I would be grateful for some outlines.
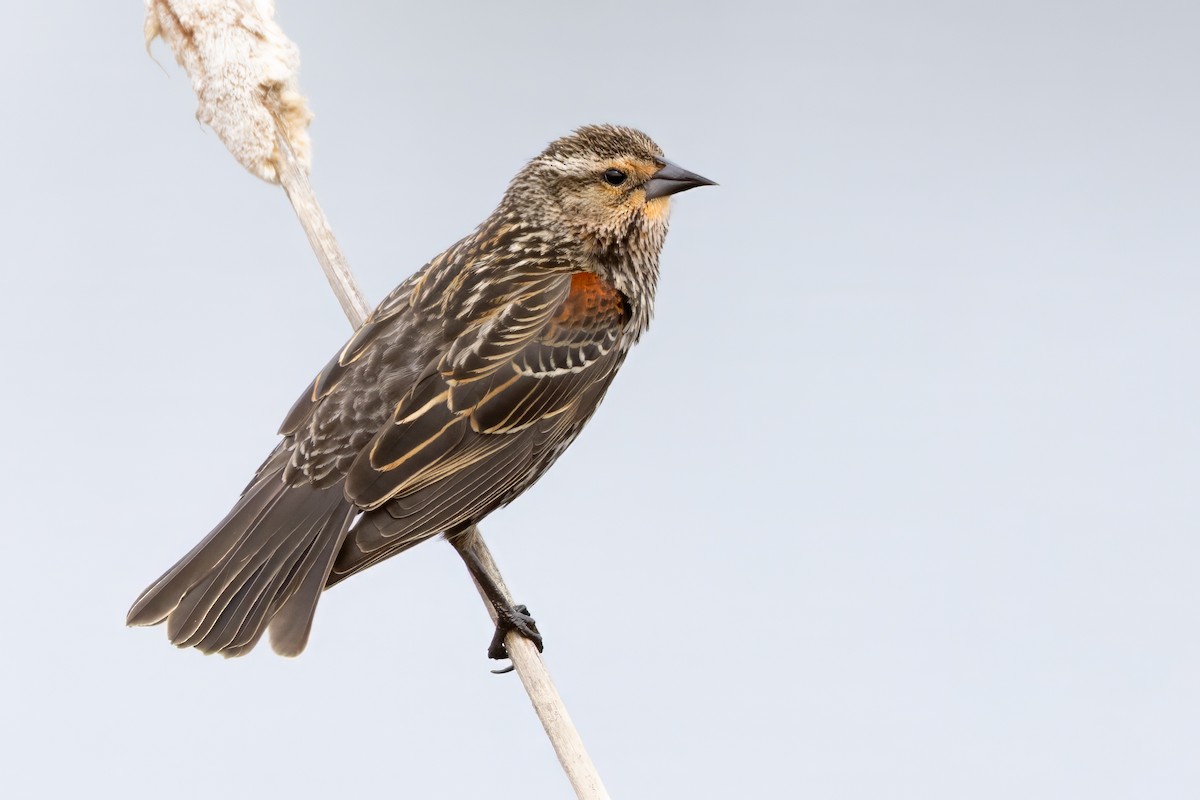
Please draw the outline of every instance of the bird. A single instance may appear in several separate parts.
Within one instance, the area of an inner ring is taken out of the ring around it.
[[[442,535],[455,545],[499,614],[488,656],[504,659],[503,634],[513,629],[542,647],[542,637],[527,609],[504,599],[460,541],[469,528],[528,489],[576,438],[601,401],[630,350],[650,325],[671,196],[713,182],[671,162],[648,136],[630,127],[590,124],[552,142],[514,176],[496,209],[480,225],[391,291],[302,393],[279,426],[280,441],[254,475],[233,507],[209,534],[139,596],[128,612],[127,625],[165,625],[171,643],[233,658],[251,651],[267,631],[275,653],[298,656],[308,642],[318,600],[324,590],[425,540]]]

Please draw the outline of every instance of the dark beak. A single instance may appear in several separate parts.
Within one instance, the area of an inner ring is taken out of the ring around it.
[[[691,172],[663,159],[664,166],[649,179],[644,185],[646,200],[650,200],[667,196],[699,186],[710,185],[717,185],[713,181]]]

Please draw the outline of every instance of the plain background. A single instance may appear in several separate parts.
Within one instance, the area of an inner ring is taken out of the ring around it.
[[[302,84],[316,113],[314,185],[372,301],[488,215],[512,174],[548,141],[585,122],[612,121],[646,129],[675,161],[721,182],[676,200],[655,321],[587,432],[537,487],[482,526],[518,598],[531,606],[547,636],[546,658],[614,798],[1192,798],[1200,796],[1200,450],[1200,277],[1200,5],[1181,2],[416,3],[281,2],[277,19],[302,48]],[[516,678],[489,675],[487,615],[452,549],[433,542],[357,577],[324,597],[308,652],[291,662],[262,649],[236,662],[169,648],[162,629],[125,630],[129,602],[220,519],[267,450],[288,406],[349,332],[280,190],[248,176],[195,120],[191,86],[161,42],[145,57],[139,3],[10,3],[0,30],[3,262],[3,546],[0,758],[6,794],[14,796],[564,798],[570,792]]]

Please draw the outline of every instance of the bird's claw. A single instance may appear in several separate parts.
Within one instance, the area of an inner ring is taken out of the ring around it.
[[[539,652],[543,652],[543,640],[535,621],[525,605],[516,605],[509,608],[499,609],[495,632],[488,649],[488,658],[495,660],[502,660],[510,658],[504,642],[506,636],[510,631],[514,631],[534,643]],[[512,664],[499,670],[491,670],[495,674],[503,674],[513,671]]]

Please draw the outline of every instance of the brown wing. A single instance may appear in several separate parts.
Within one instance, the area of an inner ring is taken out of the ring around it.
[[[332,583],[419,540],[477,519],[516,496],[535,480],[587,421],[623,358],[621,335],[630,315],[627,300],[617,291],[593,273],[581,272],[540,277],[483,321],[457,338],[440,359],[430,364],[392,418],[353,461],[346,478],[346,496],[368,513],[351,533],[331,577]]]
[[[410,391],[430,359],[445,350],[445,325],[435,309],[413,302],[413,294],[436,270],[435,279],[444,280],[453,270],[443,268],[453,263],[445,254],[434,260],[427,268],[395,289],[340,351],[327,364],[293,406],[280,428],[289,460],[283,475],[287,483],[309,483],[319,488],[340,484],[357,454],[389,420],[396,406]]]
[[[396,287],[317,376],[307,391],[298,398],[281,425],[278,432],[284,436],[293,436],[309,418],[318,403],[336,389],[347,372],[381,339],[394,332],[399,317],[408,307],[405,302],[418,278],[439,264],[441,258],[414,277]]]
[[[371,318],[358,329],[344,348],[336,354],[314,380],[308,391],[301,396],[292,407],[278,431],[281,435],[288,436],[294,435],[309,417],[317,403],[335,389],[346,371],[366,353],[371,345],[382,333],[386,332],[392,321],[392,316],[380,318]]]

